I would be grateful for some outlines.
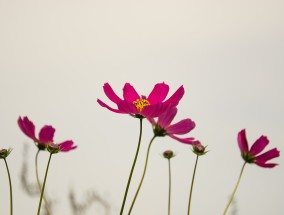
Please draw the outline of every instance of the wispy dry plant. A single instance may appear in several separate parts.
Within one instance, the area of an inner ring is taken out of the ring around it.
[[[111,214],[110,213],[111,208],[109,203],[98,194],[96,192],[92,191],[88,192],[85,197],[85,200],[82,202],[77,202],[76,195],[74,191],[75,190],[70,190],[69,195],[70,204],[72,209],[73,215],[82,215],[86,213],[90,208],[93,204],[98,204],[102,206],[104,210],[104,214],[107,215]]]

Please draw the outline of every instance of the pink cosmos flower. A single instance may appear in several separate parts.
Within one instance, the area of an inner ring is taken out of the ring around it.
[[[180,100],[184,94],[184,90],[183,86],[179,87],[175,93],[171,97],[164,101],[169,91],[169,86],[164,83],[160,83],[156,84],[151,92],[148,97],[144,96],[140,96],[136,91],[133,86],[128,83],[125,84],[123,90],[123,99],[117,96],[116,94],[108,83],[105,83],[103,87],[104,91],[106,95],[111,101],[117,105],[117,109],[111,107],[103,102],[99,99],[96,100],[101,106],[106,108],[116,113],[127,114],[137,117],[141,118],[142,117],[151,117],[151,118],[159,116],[165,109],[169,105],[173,106],[177,106]]]
[[[154,134],[157,136],[165,136],[167,135],[176,140],[183,143],[192,145],[200,143],[200,142],[196,140],[192,137],[185,138],[181,138],[175,135],[181,135],[189,133],[189,132],[195,128],[195,123],[190,119],[186,119],[182,120],[177,123],[173,124],[171,124],[174,118],[177,113],[177,109],[178,108],[174,107],[173,108],[169,108],[163,113],[158,117],[157,121],[152,118],[147,119],[151,122],[153,126]]]
[[[55,131],[55,130],[52,126],[46,125],[42,127],[39,133],[38,137],[36,137],[35,132],[35,127],[32,121],[30,121],[26,116],[22,118],[20,116],[18,119],[18,124],[23,133],[34,141],[39,149],[41,150],[45,150],[49,145],[58,147],[58,151],[65,152],[67,152],[76,148],[78,147],[73,145],[74,144],[72,140],[68,140],[58,144],[55,144],[53,139]]]
[[[273,163],[267,163],[267,161],[280,156],[280,152],[275,148],[272,149],[262,154],[260,154],[268,144],[270,142],[269,141],[266,136],[262,136],[256,140],[250,149],[248,149],[248,144],[246,136],[246,133],[245,128],[238,133],[238,143],[243,159],[248,163],[254,163],[260,167],[271,168],[272,168],[279,164]]]
[[[39,149],[45,149],[47,144],[51,142],[53,142],[53,138],[55,131],[55,130],[52,126],[46,125],[42,127],[39,133],[38,137],[36,137],[35,132],[35,127],[32,121],[29,120],[28,117],[24,116],[23,119],[20,116],[18,119],[18,124],[23,133],[34,141],[37,145]]]

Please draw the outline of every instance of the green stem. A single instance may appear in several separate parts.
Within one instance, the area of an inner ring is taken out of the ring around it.
[[[170,215],[171,201],[171,168],[170,159],[168,159],[168,163],[169,173],[169,189],[168,204],[168,215]]]
[[[41,192],[41,188],[42,190],[41,185],[39,180],[38,167],[38,158],[39,152],[42,150],[38,149],[37,154],[36,152],[35,162],[36,178],[39,190],[39,192]],[[43,196],[44,204],[48,215],[52,214],[50,212],[50,211],[47,200],[46,199],[44,194]]]
[[[10,193],[10,215],[14,214],[13,213],[13,203],[12,190],[12,186],[10,174],[7,162],[5,158],[4,159],[7,171],[9,181]]]
[[[147,167],[149,154],[152,143],[156,136],[154,135],[149,144],[147,152],[145,165],[144,168],[143,174],[141,179],[137,190],[133,200],[131,206],[129,210],[128,215],[130,215],[134,205],[139,192],[143,182]]]
[[[190,192],[188,207],[188,215],[190,215],[190,210],[192,195],[194,182],[195,178],[196,170],[198,162],[198,160],[199,156],[197,154],[194,168],[194,172],[193,173],[191,185]]]
[[[37,215],[40,215],[41,205],[44,191],[47,177],[49,167],[51,159],[52,153],[50,153],[50,154],[46,170],[43,184],[41,192],[41,194],[39,202]]]
[[[143,118],[140,118],[140,128],[138,144],[136,151],[135,157],[133,162],[132,166],[128,180],[127,185],[124,196],[123,201],[120,212],[120,215],[124,214],[123,213],[124,208],[128,192],[129,188],[133,173],[136,163],[139,152],[140,147],[141,143],[142,131],[142,122]]]
[[[242,173],[243,175],[244,168],[246,164],[246,162],[245,162],[242,167],[237,183],[232,194],[226,207],[223,213],[223,215],[226,215],[228,209],[233,199],[239,184],[241,179]]]

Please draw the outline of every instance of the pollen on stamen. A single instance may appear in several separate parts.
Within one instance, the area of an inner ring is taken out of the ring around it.
[[[148,100],[146,99],[141,98],[136,100],[133,102],[133,103],[139,111],[140,113],[144,108],[145,106],[149,106],[150,104]]]

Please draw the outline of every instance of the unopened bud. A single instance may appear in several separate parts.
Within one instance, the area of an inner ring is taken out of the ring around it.
[[[207,148],[205,147],[199,142],[198,144],[194,145],[193,146],[193,151],[196,155],[200,156],[205,154],[208,152],[204,150]]]
[[[7,149],[1,149],[0,152],[0,159],[4,159],[9,155],[12,150],[10,147],[7,151]]]
[[[174,151],[168,150],[166,150],[163,154],[164,158],[169,159],[170,159],[176,155],[172,152]]]

